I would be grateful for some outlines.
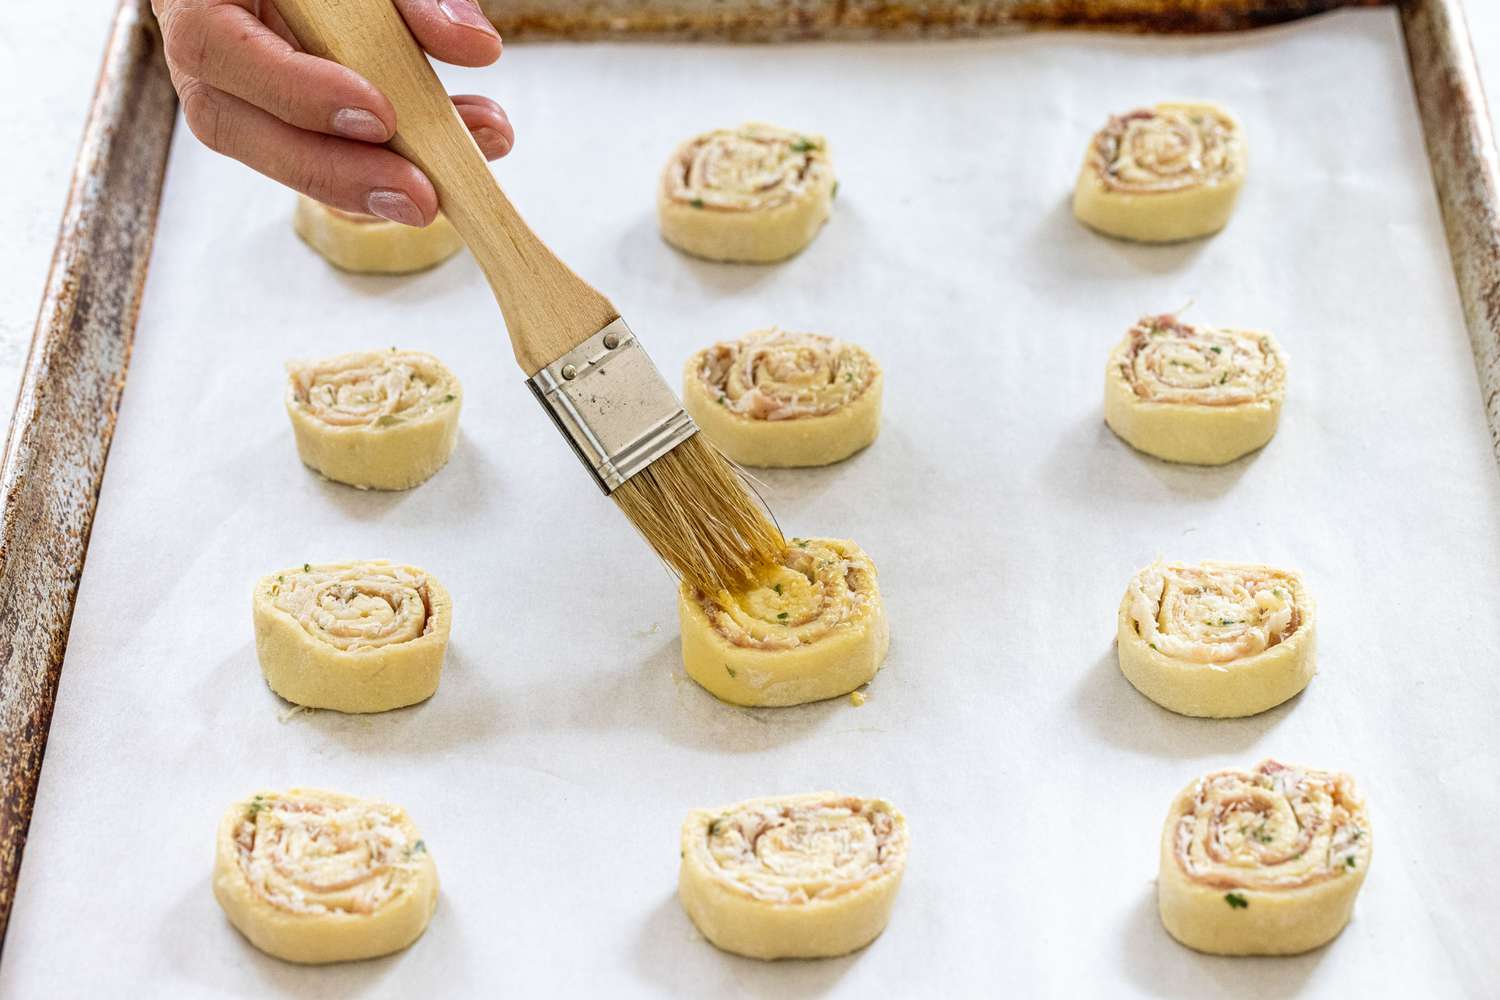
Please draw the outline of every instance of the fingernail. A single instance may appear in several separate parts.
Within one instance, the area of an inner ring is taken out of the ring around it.
[[[471,131],[476,142],[487,154],[491,153],[495,156],[504,156],[510,151],[512,143],[502,133],[495,129],[487,127],[481,127]]]
[[[335,133],[344,137],[369,142],[384,142],[389,136],[386,126],[376,115],[369,111],[357,108],[344,108],[335,112],[332,117],[332,128]]]
[[[421,227],[424,223],[422,214],[410,197],[401,191],[393,189],[375,189],[366,197],[366,206],[369,213],[388,220],[410,226]]]
[[[449,21],[455,24],[477,29],[493,36],[496,32],[492,25],[479,9],[467,0],[438,0],[437,6]]]

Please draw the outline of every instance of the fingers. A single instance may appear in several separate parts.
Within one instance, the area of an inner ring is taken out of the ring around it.
[[[499,58],[502,46],[500,36],[479,8],[476,0],[395,0],[396,5],[419,43],[434,57],[445,62],[463,66],[485,66]]]
[[[248,102],[196,79],[180,78],[179,89],[186,120],[193,133],[211,149],[234,158],[260,172],[311,197],[346,211],[367,213],[408,225],[427,225],[438,211],[438,198],[430,182],[417,167],[384,147],[296,128]]]
[[[492,160],[505,156],[512,148],[515,140],[514,131],[505,111],[494,101],[480,95],[453,95],[453,101],[464,124],[468,127],[486,158]]]
[[[378,90],[358,74],[342,66],[295,50],[287,41],[250,12],[233,2],[184,4],[174,8],[163,28],[167,56],[180,73],[262,108],[291,125],[369,142],[383,142],[390,138],[397,120],[393,106]]]

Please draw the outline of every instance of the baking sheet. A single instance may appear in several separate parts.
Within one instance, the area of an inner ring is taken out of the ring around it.
[[[667,371],[704,343],[769,323],[842,335],[870,347],[888,368],[883,434],[873,448],[836,468],[763,475],[786,530],[855,538],[876,559],[893,628],[893,648],[868,700],[749,712],[717,703],[681,674],[672,582],[586,478],[521,384],[483,279],[467,258],[406,281],[342,276],[321,263],[289,231],[290,195],[178,134],[127,392],[95,524],[0,980],[0,996],[883,995],[1341,996],[1478,994],[1492,986],[1500,924],[1500,741],[1491,717],[1500,692],[1500,491],[1392,12],[1370,10],[1234,38],[1166,39],[1053,35],[954,44],[515,47],[495,70],[447,72],[456,89],[495,92],[512,110],[520,142],[498,171],[518,204],[561,255],[612,297]],[[1172,795],[1200,772],[1267,757],[1353,771],[1372,803],[1376,855],[1352,924],[1333,945],[1297,959],[1201,957],[1171,942],[1153,912],[1157,835]],[[767,964],[722,955],[698,937],[675,901],[677,827],[689,807],[823,787],[890,797],[909,814],[914,852],[889,931],[862,954],[832,961]],[[215,824],[226,805],[252,788],[316,784],[403,803],[423,829],[444,884],[428,934],[401,956],[332,968],[296,968],[258,954],[223,919],[208,888]],[[1245,721],[1193,721],[1157,709],[1119,676],[1112,646],[1115,608],[1130,573],[1156,556],[1261,560],[1303,569],[1320,603],[1320,674],[1294,702]],[[305,561],[379,557],[415,562],[454,593],[455,627],[441,690],[427,705],[375,717],[285,713],[254,660],[248,592],[258,574]],[[1281,431],[1265,452],[1217,471],[1170,466],[1131,452],[1101,425],[1105,353],[1137,315],[1190,304],[1189,319],[1274,330],[1293,359]],[[842,184],[833,222],[802,257],[772,268],[705,264],[660,243],[651,205],[656,172],[680,137],[750,117],[827,133]],[[393,344],[435,351],[467,385],[462,438],[449,468],[411,493],[374,495],[323,482],[298,464],[281,403],[283,359]],[[1072,221],[1066,198],[1087,137],[1112,109],[1199,94],[1228,102],[1250,133],[1251,177],[1229,230],[1205,243],[1148,249],[1097,238]]]

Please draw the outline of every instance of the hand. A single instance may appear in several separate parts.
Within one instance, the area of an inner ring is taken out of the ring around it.
[[[234,158],[278,181],[341,210],[367,213],[408,225],[430,224],[439,208],[436,192],[420,168],[380,145],[392,136],[397,118],[390,101],[359,74],[335,63],[303,53],[271,0],[152,0],[161,25],[170,72],[191,131],[211,149]],[[473,0],[393,0],[417,40],[433,57],[462,66],[486,66],[500,57],[502,41]],[[493,160],[509,152],[515,135],[503,108],[482,96],[460,95],[452,99],[486,157]]]

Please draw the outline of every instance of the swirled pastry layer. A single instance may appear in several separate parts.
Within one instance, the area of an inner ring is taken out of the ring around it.
[[[751,800],[715,810],[694,810],[682,828],[679,897],[695,925],[717,948],[760,959],[828,957],[845,954],[869,944],[885,928],[906,863],[909,841],[904,817],[889,802],[827,792]]]
[[[1315,608],[1299,574],[1260,565],[1206,562],[1197,565],[1157,562],[1139,571],[1128,586],[1119,610],[1117,638],[1120,669],[1135,687],[1153,701],[1173,711],[1192,716],[1233,717],[1256,714],[1284,702],[1302,690],[1315,672]]]
[[[764,569],[748,589],[709,595],[685,585],[678,592],[684,664],[687,674],[718,698],[740,705],[787,706],[844,695],[874,678],[889,647],[889,630],[872,561],[852,542],[830,539],[792,539],[779,565]]]
[[[430,354],[392,349],[388,351],[357,352],[314,362],[288,363],[289,380],[285,402],[302,462],[330,479],[363,488],[394,490],[410,488],[428,479],[446,464],[456,444],[463,389],[454,374]]]
[[[697,136],[678,147],[664,169],[658,191],[658,212],[663,238],[681,250],[712,260],[768,263],[794,255],[811,241],[830,214],[836,183],[823,137],[794,132],[767,124],[751,123],[732,129],[721,129]]]
[[[219,826],[213,884],[215,896],[234,926],[262,951],[291,962],[322,963],[375,957],[405,948],[422,934],[437,903],[438,885],[435,866],[418,831],[400,807],[325,791],[296,788],[283,792],[263,791],[230,807]]]
[[[1190,784],[1175,800],[1163,828],[1158,889],[1161,920],[1175,939],[1195,949],[1218,954],[1293,954],[1317,947],[1334,938],[1346,924],[1370,863],[1373,842],[1365,807],[1350,776],[1266,761],[1251,769],[1214,772]]]
[[[437,690],[453,611],[448,593],[433,577],[418,568],[379,561],[307,565],[270,574],[259,581],[254,592],[254,616],[257,653],[268,684],[280,696],[299,705],[350,712],[379,712],[423,701]]]
[[[824,335],[786,332],[774,327],[753,332],[736,341],[720,342],[695,354],[685,366],[683,395],[685,408],[716,446],[738,464],[765,467],[799,467],[827,465],[841,460],[868,446],[878,435],[884,375],[872,356],[860,347]]]
[[[1109,235],[1147,242],[1168,242],[1214,234],[1227,223],[1247,170],[1244,135],[1237,121],[1223,107],[1207,102],[1170,102],[1112,117],[1091,141],[1074,191],[1074,214],[1087,225]]]
[[[440,212],[432,223],[425,227],[411,227],[372,216],[346,213],[299,194],[293,218],[294,229],[301,238],[331,263],[343,270],[360,273],[399,274],[424,270],[444,261],[463,247],[463,242],[445,215]]]
[[[1287,358],[1268,333],[1194,326],[1166,314],[1144,317],[1134,325],[1110,355],[1105,374],[1105,423],[1132,447],[1168,461],[1208,465],[1225,464],[1265,445],[1276,432],[1285,391]]]

